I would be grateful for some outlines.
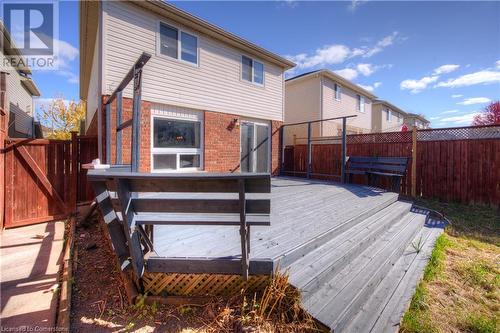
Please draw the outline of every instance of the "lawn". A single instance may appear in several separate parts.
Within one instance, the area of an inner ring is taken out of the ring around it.
[[[484,207],[444,203],[428,200],[420,200],[415,204],[433,209],[444,214],[452,222],[437,240],[428,265],[413,297],[409,309],[403,317],[400,332],[469,332],[480,333],[499,332],[500,320],[500,216],[499,212],[493,209]]]

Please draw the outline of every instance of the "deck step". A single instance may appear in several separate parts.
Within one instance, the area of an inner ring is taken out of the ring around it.
[[[279,263],[280,267],[286,267],[295,261],[303,257],[330,241],[334,237],[341,234],[370,217],[396,202],[397,202],[397,195],[387,195],[384,200],[380,200],[377,204],[370,207],[369,209],[363,210],[356,216],[348,220],[343,223],[332,228],[312,239],[291,248],[287,252],[283,253],[276,257],[274,257],[275,262]]]
[[[436,239],[443,231],[443,227],[433,227],[427,224],[406,248],[404,253],[396,263],[374,292],[370,298],[363,306],[347,327],[346,332],[371,332],[375,333],[388,332],[395,332],[399,330],[400,321],[410,302],[415,289],[421,278],[424,270],[434,246]]]
[[[373,291],[383,279],[387,273],[398,260],[411,241],[421,229],[425,221],[426,215],[409,212],[401,219],[395,223],[363,252],[338,273],[328,282],[311,294],[305,296],[304,305],[311,315],[336,332],[341,332],[370,296]]]
[[[342,270],[348,263],[354,259],[370,245],[378,239],[380,235],[388,229],[410,211],[411,204],[406,202],[396,202],[385,208],[334,238],[325,244],[305,256],[294,262],[289,267],[290,283],[301,290],[303,295],[313,290],[317,290],[321,285],[331,279],[333,275]]]

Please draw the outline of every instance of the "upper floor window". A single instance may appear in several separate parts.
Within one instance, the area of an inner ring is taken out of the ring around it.
[[[241,79],[254,83],[262,85],[264,84],[264,65],[261,63],[255,60],[245,56],[242,56],[241,64],[242,68]]]
[[[357,96],[357,110],[363,113],[365,112],[365,100],[364,96],[358,95]]]
[[[334,85],[335,99],[338,101],[342,100],[341,99],[341,86],[336,83]]]
[[[179,59],[194,64],[198,64],[198,38],[193,35],[163,23],[160,23],[160,45],[159,50],[160,54],[176,59]]]
[[[389,122],[393,121],[392,120],[392,114],[391,110],[387,109],[386,110],[386,120]]]

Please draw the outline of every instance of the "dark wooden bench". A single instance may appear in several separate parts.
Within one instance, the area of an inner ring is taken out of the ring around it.
[[[269,174],[242,174],[182,173],[160,174],[117,171],[113,169],[103,170],[89,170],[88,177],[94,188],[97,200],[108,228],[115,250],[120,258],[123,269],[130,263],[138,278],[142,276],[145,270],[156,272],[235,274],[242,274],[245,279],[251,274],[272,274],[273,262],[269,259],[249,259],[250,247],[250,226],[270,226],[270,204],[271,180]],[[199,257],[168,258],[155,256],[154,249],[153,225],[206,225],[239,226],[241,241],[241,257],[231,256],[221,258]],[[252,193],[251,197],[247,197],[247,193]]]
[[[409,158],[405,157],[363,157],[351,156],[348,160],[346,170],[346,174],[348,178],[348,182],[351,183],[353,175],[359,174],[360,175],[365,175],[367,179],[367,183],[372,186],[377,186],[380,177],[382,176],[390,178],[390,189],[395,192],[399,193],[402,179],[405,175]]]

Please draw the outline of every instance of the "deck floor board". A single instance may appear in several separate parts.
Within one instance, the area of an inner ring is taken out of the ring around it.
[[[251,228],[251,258],[275,258],[286,252],[298,244],[304,243],[358,215],[369,209],[390,200],[396,200],[397,194],[383,191],[365,186],[349,185],[322,181],[291,178],[273,178],[271,194],[271,226],[256,226]],[[240,244],[238,227],[216,226],[155,226],[154,244],[156,253],[161,257],[191,257],[202,256],[223,257],[240,255]]]

